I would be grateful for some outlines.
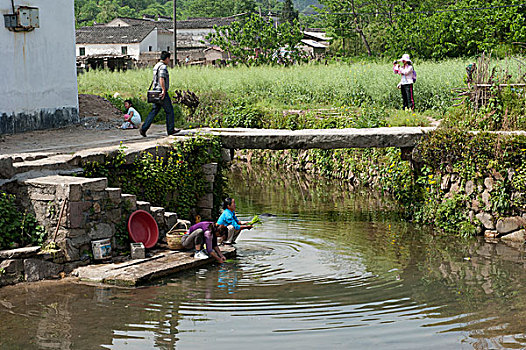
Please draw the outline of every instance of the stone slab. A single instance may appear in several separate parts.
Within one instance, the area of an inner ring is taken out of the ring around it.
[[[22,173],[34,170],[50,170],[69,169],[78,166],[80,158],[72,155],[66,154],[56,155],[44,158],[19,162],[13,164],[14,171],[17,173]]]
[[[264,129],[220,128],[207,128],[191,130],[184,132],[188,134],[204,133],[220,136],[223,148],[234,149],[271,149],[275,150],[286,149],[310,149],[314,148],[321,149],[362,148],[409,147],[414,147],[426,133],[436,129],[433,127],[382,127],[384,128],[342,129],[314,129],[292,130]]]
[[[41,247],[39,246],[35,246],[33,247],[28,247],[6,250],[0,250],[0,259],[16,259],[32,257],[34,256],[40,251]]]
[[[137,200],[136,203],[137,210],[143,210],[149,212],[150,212],[151,205],[150,202],[145,201],[141,201]]]
[[[63,265],[54,263],[47,261],[36,259],[24,259],[24,269],[25,281],[32,282],[51,277],[56,277],[64,269]]]
[[[123,286],[137,286],[165,276],[215,262],[213,258],[203,259],[202,260],[193,258],[193,253],[186,251],[162,251],[149,258],[109,264],[97,265],[92,265],[80,267],[73,271],[73,275],[77,277],[82,281],[96,282],[101,283]],[[221,249],[226,258],[235,256],[237,250],[233,247],[227,246],[220,246]]]

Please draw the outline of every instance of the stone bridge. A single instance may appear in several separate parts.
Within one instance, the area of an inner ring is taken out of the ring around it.
[[[306,129],[298,130],[264,129],[220,128],[206,128],[181,132],[187,135],[200,134],[216,135],[220,137],[224,147],[230,149],[269,149],[273,150],[292,149],[330,149],[353,148],[383,148],[387,147],[408,148],[414,147],[425,133],[435,130],[435,127],[386,127],[382,128],[340,129]]]

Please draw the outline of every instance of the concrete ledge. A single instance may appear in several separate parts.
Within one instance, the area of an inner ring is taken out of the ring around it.
[[[271,149],[275,150],[288,149],[327,149],[405,147],[414,147],[425,133],[433,131],[435,127],[382,127],[384,128],[342,129],[310,129],[294,130],[272,129],[208,128],[184,131],[186,135],[199,134],[219,135],[224,148],[237,149]]]
[[[165,276],[196,267],[209,264],[214,262],[214,258],[199,260],[192,257],[193,253],[186,251],[163,251],[149,258],[137,260],[131,260],[121,263],[115,263],[99,265],[92,265],[80,267],[73,271],[73,275],[84,281],[131,287],[140,285]],[[236,255],[236,248],[228,246],[221,246],[221,250],[227,259]]]

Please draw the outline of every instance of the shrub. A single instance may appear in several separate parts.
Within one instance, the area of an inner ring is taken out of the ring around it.
[[[43,228],[37,224],[36,220],[32,214],[27,213],[27,211],[20,211],[15,204],[15,196],[0,191],[0,211],[2,214],[0,217],[0,249],[6,249],[29,245],[41,244],[44,240],[45,236],[45,232]]]
[[[264,112],[254,106],[250,105],[245,99],[235,100],[232,107],[227,110],[223,118],[223,127],[230,127],[253,128],[260,128],[263,126],[263,122],[265,114]]]

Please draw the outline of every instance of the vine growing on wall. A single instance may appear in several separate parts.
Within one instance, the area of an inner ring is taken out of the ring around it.
[[[121,146],[117,154],[111,157],[107,157],[103,163],[89,163],[84,165],[84,177],[107,177],[110,186],[122,188],[123,192],[136,195],[139,200],[147,201],[156,206],[160,206],[178,213],[181,218],[188,218],[191,210],[196,207],[198,199],[207,192],[207,184],[202,169],[202,165],[213,162],[220,162],[221,156],[221,144],[218,138],[195,137],[172,143],[172,147],[165,156],[155,155],[145,151],[131,164],[126,164],[126,148]],[[214,186],[215,192],[221,191],[223,186]],[[215,193],[220,199],[223,194]]]
[[[418,163],[412,166],[410,162],[402,160],[400,150],[395,148],[377,149],[359,149],[286,151],[252,151],[251,160],[280,167],[284,166],[302,171],[314,172],[322,176],[347,180],[356,186],[369,186],[389,194],[397,200],[405,210],[407,218],[420,223],[429,224],[444,231],[462,236],[472,236],[477,234],[478,221],[470,217],[472,203],[477,202],[485,206],[484,210],[497,217],[520,215],[526,212],[526,137],[517,135],[498,135],[486,133],[472,133],[451,129],[440,129],[424,137],[414,154]],[[490,191],[489,204],[484,205],[479,190],[466,191],[466,183],[471,180],[473,189],[484,188],[484,181],[488,177],[496,180]],[[441,185],[446,176],[456,176],[455,192]]]
[[[20,211],[15,202],[15,196],[0,191],[0,249],[5,249],[21,247],[29,245],[39,245],[43,243],[46,233],[43,227],[38,225],[34,216],[26,211]]]

